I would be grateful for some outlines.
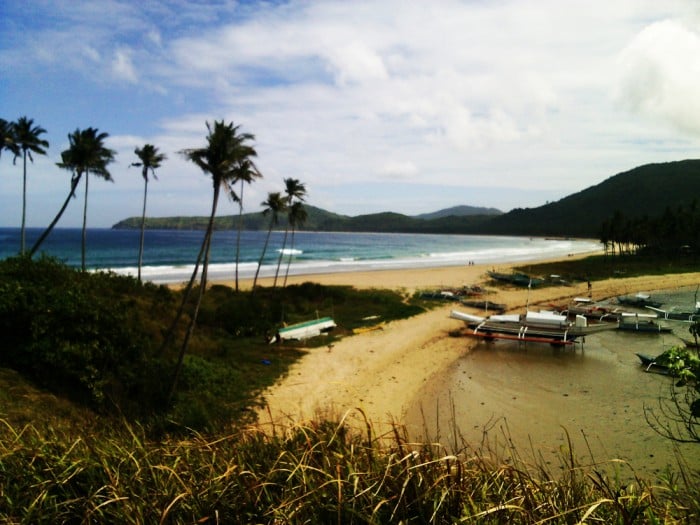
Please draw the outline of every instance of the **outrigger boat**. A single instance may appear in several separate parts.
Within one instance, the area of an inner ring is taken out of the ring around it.
[[[662,303],[658,301],[652,300],[650,295],[639,291],[636,295],[618,296],[617,301],[621,304],[628,306],[637,307],[639,308],[650,307],[658,308],[662,306]]]
[[[301,340],[318,336],[321,334],[329,331],[337,325],[331,317],[322,317],[322,318],[295,324],[279,329],[276,335],[271,342],[278,340]]]
[[[656,315],[652,314],[622,313],[621,321],[618,326],[619,330],[634,331],[648,333],[668,333],[672,331],[672,328],[660,325],[655,321]]]
[[[458,311],[453,309],[449,317],[465,322],[467,329],[465,335],[482,338],[488,340],[500,339],[561,345],[573,344],[576,339],[600,331],[614,329],[617,324],[609,323],[604,323],[589,325],[587,319],[583,316],[577,316],[575,321],[569,321],[568,316],[546,311],[538,312],[528,311],[524,314],[492,315],[488,317],[477,316]]]
[[[656,317],[667,320],[673,320],[690,322],[694,322],[700,320],[700,302],[696,302],[694,312],[675,311],[673,308],[669,310],[663,310],[663,309],[651,306],[647,306],[646,308],[656,312]]]

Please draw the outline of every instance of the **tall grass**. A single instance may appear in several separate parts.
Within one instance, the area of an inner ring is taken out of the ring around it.
[[[555,476],[542,464],[533,470],[512,455],[509,462],[470,451],[466,446],[456,454],[437,443],[409,443],[403,428],[395,425],[389,435],[376,435],[369,421],[361,433],[341,419],[311,421],[306,424],[266,429],[259,425],[216,439],[195,435],[189,439],[149,442],[139,428],[127,427],[107,435],[74,436],[55,430],[40,432],[32,426],[15,428],[0,419],[0,520],[7,523],[373,523],[620,523],[696,523],[700,518],[698,473],[686,468],[654,484],[641,480],[626,484],[597,467],[577,466],[573,454],[562,459],[563,473]]]

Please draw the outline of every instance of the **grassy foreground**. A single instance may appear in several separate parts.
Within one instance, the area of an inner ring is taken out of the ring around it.
[[[0,425],[0,523],[562,523],[700,523],[700,481],[697,466],[683,466],[653,482],[634,476],[634,466],[613,461],[601,465],[579,466],[573,450],[563,455],[555,473],[546,465],[525,465],[513,449],[507,458],[478,455],[465,442],[456,454],[437,443],[409,443],[400,425],[389,435],[377,436],[369,420],[361,432],[340,417],[281,428],[264,427],[251,421],[248,409],[260,389],[280,376],[305,348],[269,346],[263,338],[282,318],[291,323],[316,312],[333,315],[343,332],[361,326],[368,311],[389,318],[405,317],[421,310],[401,296],[378,290],[360,293],[343,287],[321,287],[310,283],[284,291],[261,290],[255,298],[216,286],[207,295],[182,387],[173,406],[161,406],[174,356],[173,349],[159,356],[158,345],[177,304],[177,292],[109,275],[76,273],[51,260],[0,262],[0,321],[5,338],[0,361]]]
[[[558,524],[593,523],[644,524],[696,523],[700,520],[699,475],[684,469],[653,486],[639,479],[627,484],[604,473],[608,469],[577,466],[573,455],[562,457],[561,471],[555,476],[545,468],[528,469],[513,456],[506,462],[495,462],[464,449],[458,454],[448,454],[440,444],[408,444],[400,427],[395,427],[391,436],[375,436],[369,422],[364,433],[351,431],[342,420],[322,421],[265,432],[259,426],[214,438],[196,436],[185,440],[149,441],[139,428],[127,427],[118,432],[70,437],[57,431],[42,433],[31,426],[15,428],[0,419],[0,519],[5,523],[331,523],[347,524],[424,523],[554,523]]]

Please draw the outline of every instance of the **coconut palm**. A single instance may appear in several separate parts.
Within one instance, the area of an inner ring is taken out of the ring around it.
[[[189,299],[201,263],[202,271],[198,295],[179,353],[168,400],[168,405],[172,401],[192,333],[196,322],[207,280],[210,247],[214,223],[221,187],[230,187],[242,160],[254,154],[254,149],[246,143],[254,137],[249,134],[237,134],[238,127],[223,121],[214,121],[213,127],[207,122],[207,145],[202,148],[183,150],[182,154],[212,178],[213,194],[210,216],[194,270],[184,292],[182,301],[161,348],[162,352],[170,344],[176,327],[183,314],[185,306]]]
[[[48,141],[41,139],[40,136],[47,132],[45,129],[39,126],[35,126],[33,120],[25,116],[19,118],[13,125],[13,140],[16,147],[20,150],[23,161],[22,211],[21,226],[21,235],[20,254],[25,252],[26,199],[27,173],[27,157],[33,163],[33,153],[42,155],[46,155],[46,149],[49,145]]]
[[[289,178],[284,179],[285,187],[285,201],[288,212],[291,211],[292,202],[298,201],[303,202],[306,195],[306,186],[297,179]],[[288,219],[285,229],[282,247],[279,254],[277,266],[274,279],[273,288],[276,287],[279,272],[283,256],[284,256],[290,224]]]
[[[260,269],[266,252],[273,227],[278,223],[280,213],[283,213],[286,209],[286,199],[282,196],[280,192],[270,192],[267,199],[260,204],[264,207],[263,211],[263,215],[270,215],[269,227],[263,248],[257,267],[253,283],[253,290],[255,290],[256,285]]]
[[[143,205],[139,249],[137,274],[139,282],[141,282],[141,273],[143,254],[146,210],[147,194],[149,178],[149,172],[157,180],[155,171],[167,157],[158,151],[158,148],[150,144],[146,144],[141,148],[135,148],[135,153],[139,159],[139,162],[135,162],[130,165],[142,168],[141,173],[144,180],[144,188]]]
[[[291,206],[288,215],[289,226],[291,227],[291,237],[290,248],[291,252],[288,258],[283,287],[286,287],[294,246],[294,240],[296,228],[298,225],[302,225],[306,221],[307,215],[306,209],[301,201],[296,201]]]
[[[111,182],[112,178],[106,166],[114,160],[115,151],[105,147],[104,140],[108,137],[107,133],[101,132],[94,128],[90,127],[83,130],[77,129],[68,135],[69,147],[61,153],[61,162],[56,164],[61,168],[71,171],[71,187],[67,198],[55,218],[35,243],[30,252],[30,257],[35,253],[52,230],[64,212],[71,198],[75,196],[75,192],[83,175],[86,174],[85,197],[83,216],[82,241],[82,269],[85,269],[86,220],[87,216],[88,176],[91,173]]]
[[[246,158],[242,159],[235,173],[235,181],[232,183],[240,182],[240,194],[236,195],[233,189],[231,191],[234,201],[239,204],[239,213],[237,230],[236,249],[235,272],[235,290],[239,291],[239,271],[240,249],[240,241],[243,222],[242,218],[243,208],[243,192],[245,183],[251,184],[257,178],[262,178],[262,174],[257,169],[249,157],[256,155],[253,149],[253,153]]]
[[[12,153],[16,158],[20,153],[14,138],[14,124],[5,120],[0,118],[0,156],[5,149],[6,150]]]

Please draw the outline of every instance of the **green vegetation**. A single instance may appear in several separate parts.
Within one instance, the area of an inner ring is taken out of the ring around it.
[[[450,449],[436,443],[408,443],[404,429],[395,426],[391,435],[377,435],[367,420],[362,432],[342,418],[315,421],[286,429],[255,424],[251,410],[262,388],[277,379],[305,349],[302,344],[269,345],[265,339],[283,320],[292,323],[330,314],[341,327],[329,338],[317,338],[315,344],[326,345],[376,315],[386,320],[409,316],[423,310],[405,297],[383,290],[358,291],[350,287],[327,287],[311,283],[283,288],[258,288],[254,295],[215,285],[203,295],[198,322],[173,404],[164,406],[177,356],[175,351],[158,352],[167,325],[179,304],[182,292],[110,274],[79,272],[51,259],[19,257],[0,262],[0,325],[6,336],[0,358],[0,521],[17,523],[96,522],[143,523],[323,523],[464,522],[475,523],[692,523],[700,518],[700,478],[697,471],[682,464],[655,482],[637,477],[633,466],[615,462],[581,466],[572,450],[563,452],[559,466],[525,465],[513,449],[507,458],[477,453],[453,430]],[[185,316],[195,307],[189,301]],[[176,328],[185,331],[186,319]]]
[[[179,349],[163,346],[167,326],[172,322],[184,293],[108,273],[79,272],[52,259],[19,257],[0,262],[0,328],[4,335],[0,366],[16,370],[42,388],[69,399],[109,419],[118,416],[142,423],[146,428],[175,430],[186,427],[212,431],[251,420],[250,408],[260,401],[257,397],[262,388],[273,383],[304,350],[303,344],[269,345],[267,340],[284,323],[293,323],[331,314],[339,326],[329,338],[321,338],[314,344],[326,344],[360,326],[367,315],[379,315],[384,321],[411,316],[423,310],[395,292],[377,290],[362,292],[349,287],[326,287],[310,283],[279,289],[258,288],[254,295],[215,285],[203,295],[196,334],[192,337],[190,351],[183,360],[181,380],[174,398],[168,403]],[[174,329],[180,339],[190,322],[196,304],[186,301],[183,318]]]

